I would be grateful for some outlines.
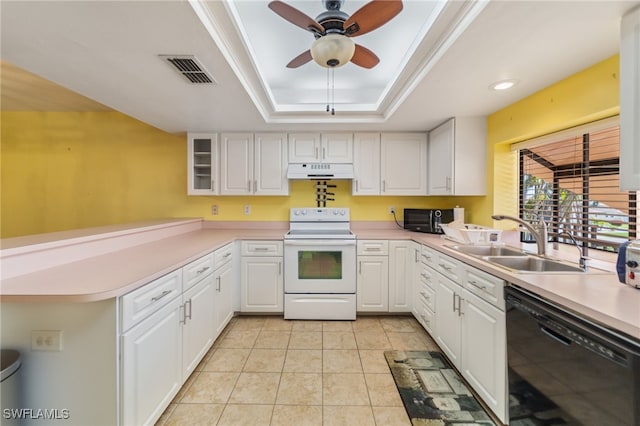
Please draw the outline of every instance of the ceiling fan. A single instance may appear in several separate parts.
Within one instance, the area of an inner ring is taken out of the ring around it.
[[[345,0],[322,0],[326,10],[313,19],[297,9],[279,0],[269,2],[268,7],[284,19],[312,33],[316,39],[311,48],[296,57],[287,64],[287,68],[297,68],[313,60],[321,66],[328,68],[334,68],[342,66],[350,61],[359,66],[369,69],[375,67],[379,62],[379,58],[370,50],[353,42],[350,38],[365,34],[378,28],[394,18],[403,8],[402,0],[373,0],[366,4],[350,16],[340,9]]]

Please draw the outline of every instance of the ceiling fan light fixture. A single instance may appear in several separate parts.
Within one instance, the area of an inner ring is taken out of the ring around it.
[[[355,44],[352,39],[341,34],[328,34],[315,40],[310,50],[312,57],[317,64],[326,68],[336,68],[347,64],[352,58],[355,52]]]

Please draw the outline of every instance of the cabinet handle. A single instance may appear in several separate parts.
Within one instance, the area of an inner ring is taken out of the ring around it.
[[[374,251],[378,252],[382,250],[378,247],[367,247],[363,250],[368,251]]]
[[[362,273],[361,268],[362,270],[362,261],[357,262],[359,263],[359,267],[358,272],[360,274]]]
[[[214,191],[215,189],[215,180],[212,179],[211,182],[211,190]]]
[[[463,299],[459,296],[458,297],[458,316],[461,316],[465,314],[461,311],[461,303]]]
[[[416,249],[414,249],[414,263],[418,263],[419,259],[418,250]]]
[[[452,268],[444,264],[440,263],[438,265],[442,268],[447,271],[450,271]]]
[[[423,278],[428,279],[429,279],[429,276],[425,273],[424,272],[420,274]]]
[[[248,180],[248,192],[251,193],[251,180]]]
[[[282,275],[282,262],[278,262],[278,275]]]
[[[152,297],[151,300],[152,302],[156,302],[163,298],[172,292],[171,290],[164,290],[160,295]]]
[[[185,322],[186,324],[186,319],[192,319],[192,300],[190,299],[186,302],[185,303]],[[188,311],[188,315],[186,312],[186,307],[187,303],[189,308]]]
[[[315,149],[315,158],[318,159],[318,155],[319,151],[317,147]]]
[[[253,251],[260,252],[265,252],[269,250],[269,248],[267,247],[257,247],[253,249]]]
[[[451,184],[452,178],[447,176],[445,179],[446,183],[445,182],[446,191],[451,191],[452,186]]]
[[[323,147],[322,150],[322,160],[325,160],[326,158],[326,148]]]
[[[456,312],[456,298],[457,298],[461,297],[456,293],[454,293],[453,296],[453,312]]]
[[[219,276],[216,278],[217,284],[217,286],[216,291],[219,292],[221,291],[221,278]]]
[[[481,290],[485,291],[486,287],[485,285],[478,285],[476,281],[474,280],[469,280],[468,283]]]
[[[186,304],[181,304],[180,307],[180,314],[181,318],[179,322],[181,324],[186,324]]]
[[[225,254],[224,253],[223,258],[227,259],[225,258],[228,258],[230,255],[231,257],[231,254],[233,253],[229,252]]]
[[[256,193],[257,191],[257,180],[254,180],[254,185],[253,192]]]
[[[386,180],[383,180],[382,183],[382,192],[386,192]]]
[[[211,268],[208,266],[207,266],[197,271],[197,273],[198,275],[203,273],[209,269]]]
[[[355,180],[355,191],[356,193],[360,191],[359,190],[358,180]]]

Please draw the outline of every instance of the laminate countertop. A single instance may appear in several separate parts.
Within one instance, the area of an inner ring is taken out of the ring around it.
[[[85,303],[119,297],[236,240],[282,240],[288,228],[288,223],[233,223],[217,224],[197,219],[162,221],[136,226],[119,226],[103,229],[98,239],[90,231],[65,233],[3,240],[0,255],[3,270],[0,285],[0,301],[4,303],[69,302]],[[386,225],[370,226],[366,223],[352,223],[352,229],[358,239],[411,240],[430,247],[477,268],[535,293],[576,313],[640,341],[640,290],[620,283],[615,272],[615,265],[603,263],[599,265],[610,271],[592,269],[589,273],[555,274],[516,273],[454,250],[448,247],[454,244],[438,235],[417,233]],[[562,252],[550,250],[548,256],[566,260],[576,260]]]

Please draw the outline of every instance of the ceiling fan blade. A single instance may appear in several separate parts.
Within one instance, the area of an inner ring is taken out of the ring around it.
[[[359,9],[350,17],[346,20],[343,26],[346,35],[350,37],[360,36],[376,29],[383,25],[396,16],[403,8],[402,0],[372,0]]]
[[[312,18],[295,8],[279,0],[269,2],[268,6],[269,8],[286,20],[297,26],[310,31],[316,31],[320,33],[324,33],[324,28]]]
[[[303,65],[312,60],[312,58],[310,50],[307,50],[293,59],[287,64],[287,68],[297,68]]]
[[[355,51],[353,56],[351,62],[361,67],[365,68],[370,69],[376,66],[379,62],[379,58],[370,50],[360,45],[356,44],[355,47]]]

